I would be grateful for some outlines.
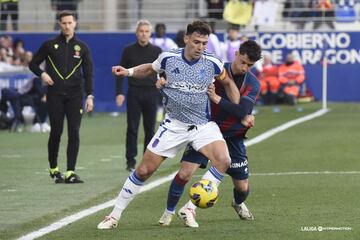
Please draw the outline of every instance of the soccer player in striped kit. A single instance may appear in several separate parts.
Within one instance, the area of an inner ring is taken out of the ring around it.
[[[228,78],[224,70],[222,61],[205,51],[211,29],[204,21],[194,21],[188,25],[184,39],[186,46],[177,50],[165,51],[152,63],[144,64],[128,69],[121,66],[113,66],[113,73],[118,76],[126,76],[143,77],[155,72],[165,74],[168,82],[161,90],[163,95],[166,112],[165,118],[147,147],[141,162],[125,182],[116,200],[113,211],[103,221],[98,224],[98,229],[110,229],[116,227],[123,211],[137,194],[144,183],[156,170],[165,159],[173,157],[189,144],[196,150],[201,152],[211,160],[213,165],[207,173],[207,178],[218,183],[223,179],[223,175],[230,165],[230,158],[227,147],[219,128],[216,123],[210,120],[210,109],[207,91],[215,78],[224,85],[227,93],[235,103],[240,97],[236,84]]]
[[[244,220],[254,220],[253,216],[244,203],[249,193],[249,189],[248,176],[249,172],[248,163],[244,141],[247,130],[254,125],[254,118],[251,114],[254,105],[260,93],[260,84],[257,78],[250,72],[250,68],[261,58],[261,48],[255,41],[249,40],[241,44],[239,50],[235,52],[235,60],[229,63],[225,63],[224,67],[237,86],[241,96],[239,104],[230,102],[222,86],[215,81],[215,88],[209,88],[208,93],[211,100],[212,120],[216,122],[220,128],[228,147],[231,159],[231,163],[229,169],[225,172],[231,176],[234,184],[232,206],[240,218]],[[175,208],[183,192],[185,185],[199,167],[205,168],[208,162],[208,158],[199,152],[195,150],[189,145],[185,151],[181,161],[181,166],[179,171],[172,181],[168,194],[167,207],[159,221],[159,225],[169,226],[175,213]],[[186,226],[195,228],[199,226],[195,219],[196,214],[195,211],[196,207],[190,200],[178,211],[178,216],[184,220]],[[201,179],[208,179],[208,171]],[[215,179],[215,183],[219,186],[220,182]]]

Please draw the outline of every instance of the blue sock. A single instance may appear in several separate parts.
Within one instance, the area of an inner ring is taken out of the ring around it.
[[[186,185],[187,181],[180,179],[179,175],[177,174],[174,178],[170,186],[168,194],[167,206],[167,210],[170,212],[175,212],[176,205],[177,205]]]
[[[247,191],[243,192],[242,190],[241,192],[237,191],[234,187],[233,191],[234,199],[236,204],[240,204],[244,202],[248,196],[249,194],[250,189],[248,187]]]
[[[129,175],[129,179],[136,185],[141,186],[144,184],[144,180],[140,179],[136,174],[136,171],[134,171]]]

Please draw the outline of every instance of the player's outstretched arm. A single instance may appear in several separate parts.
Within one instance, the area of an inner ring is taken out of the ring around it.
[[[219,76],[214,79],[220,82],[223,86],[225,90],[226,94],[231,102],[237,104],[239,104],[240,100],[240,95],[239,90],[236,85],[234,81],[232,80],[226,72],[226,70],[223,70],[223,71]]]
[[[121,66],[113,66],[112,69],[112,73],[117,76],[120,77],[128,77],[141,78],[145,78],[150,75],[154,73],[157,73],[153,70],[151,62],[146,64],[142,64],[132,68],[127,69]]]
[[[237,118],[244,126],[250,128],[254,126],[255,122],[255,117],[252,115],[248,115],[249,109],[253,107],[253,104],[247,99],[242,100],[240,104],[236,104],[232,103],[218,95],[216,93],[214,84],[211,84],[208,89],[207,92],[208,95],[210,100],[216,104],[219,104],[220,108],[221,108],[231,116],[233,116]]]

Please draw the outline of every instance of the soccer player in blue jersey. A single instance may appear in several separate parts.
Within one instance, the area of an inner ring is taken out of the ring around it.
[[[125,182],[117,198],[112,213],[97,225],[99,229],[110,229],[116,227],[123,211],[137,194],[144,183],[156,170],[166,158],[175,156],[178,151],[184,148],[189,144],[196,150],[202,153],[212,162],[212,166],[207,173],[207,178],[215,182],[220,182],[230,163],[230,158],[227,146],[217,124],[211,121],[209,99],[207,93],[208,87],[212,84],[214,77],[224,86],[225,90],[234,102],[239,101],[240,95],[235,84],[226,74],[223,68],[223,63],[213,55],[205,51],[211,28],[203,21],[194,21],[188,25],[184,39],[186,46],[177,50],[163,52],[153,63],[144,64],[128,69],[118,66],[113,67],[113,73],[118,76],[132,76],[136,78],[142,78],[154,73],[165,73],[168,82],[161,90],[165,100],[166,117],[148,145],[141,162],[136,169]]]
[[[226,173],[232,177],[234,188],[232,206],[242,220],[254,220],[253,216],[244,203],[248,195],[249,191],[248,175],[249,173],[248,163],[244,141],[247,130],[254,125],[254,118],[251,114],[254,105],[260,93],[260,84],[256,77],[249,70],[261,57],[261,48],[255,41],[249,40],[241,44],[239,50],[235,54],[235,60],[230,63],[225,63],[224,67],[231,78],[236,84],[241,97],[239,104],[231,103],[225,93],[223,87],[219,84],[215,82],[215,88],[209,88],[208,93],[211,100],[212,120],[218,124],[225,139],[228,147],[231,159],[231,164]],[[170,225],[172,218],[175,213],[175,208],[183,192],[185,185],[194,173],[200,167],[206,167],[208,160],[204,155],[188,146],[182,158],[180,170],[174,178],[170,186],[168,194],[167,207],[159,221],[159,224],[165,226]],[[178,211],[178,216],[185,220],[185,225],[191,227],[197,227],[199,226],[195,219],[195,212],[196,206],[190,201]],[[209,180],[206,172],[203,178]],[[214,183],[220,184],[219,180]]]

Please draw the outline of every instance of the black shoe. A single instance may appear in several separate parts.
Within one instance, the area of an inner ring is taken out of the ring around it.
[[[80,179],[80,178],[77,174],[73,173],[69,176],[70,177],[65,178],[65,183],[70,184],[80,183],[84,183],[84,181]]]
[[[135,171],[135,165],[131,165],[129,163],[126,168],[127,171],[131,172]]]
[[[54,182],[57,183],[64,183],[65,181],[63,176],[59,171],[55,171],[52,175],[52,173],[50,173],[50,177],[53,178]]]

